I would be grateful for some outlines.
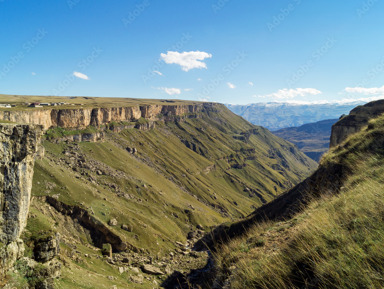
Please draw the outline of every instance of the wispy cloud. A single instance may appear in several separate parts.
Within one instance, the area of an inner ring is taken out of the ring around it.
[[[380,87],[374,87],[370,88],[360,87],[346,87],[345,90],[348,93],[358,94],[369,95],[384,94],[384,86]]]
[[[184,91],[188,92],[194,90],[191,88],[188,88],[184,89]]]
[[[377,100],[384,99],[384,95],[380,96],[375,96],[359,98],[345,98],[341,100],[337,101],[336,102],[340,104],[344,104],[356,102],[369,102]]]
[[[235,89],[236,87],[233,83],[229,82],[227,82],[227,86],[231,89]]]
[[[250,82],[247,83],[251,86],[254,86],[254,83],[250,81]]]
[[[192,69],[198,69],[207,68],[207,67],[206,63],[202,61],[208,58],[212,58],[212,54],[210,54],[206,52],[198,51],[194,51],[184,52],[180,53],[175,51],[169,51],[165,54],[166,53],[161,53],[161,58],[165,63],[170,64],[176,64],[181,66],[182,70],[187,72],[188,71]]]
[[[34,72],[31,73],[32,76],[36,76],[36,73]]]
[[[171,88],[163,87],[159,87],[158,89],[163,91],[169,95],[180,95],[181,93],[181,89],[177,88]]]
[[[301,88],[291,89],[283,88],[285,89],[281,89],[274,93],[266,95],[257,95],[254,97],[262,98],[266,98],[268,97],[276,99],[292,99],[298,96],[318,95],[322,93],[322,92],[314,88]]]
[[[200,81],[198,82],[202,81],[202,78],[198,78],[197,81]]]
[[[164,74],[159,71],[155,70],[152,72],[160,76],[164,76],[162,75]]]
[[[90,78],[86,75],[82,73],[75,71],[74,70],[73,74],[75,77],[85,80],[89,80]]]
[[[199,101],[208,102],[210,99],[210,97],[208,96],[204,97],[199,97],[198,99]]]
[[[281,103],[293,105],[316,105],[327,104],[344,105],[360,103],[365,103],[377,100],[384,99],[384,96],[371,96],[373,97],[359,98],[345,98],[338,100],[331,100],[333,101],[325,100],[316,100],[310,101],[294,100],[290,100],[288,101],[278,100],[271,103]]]

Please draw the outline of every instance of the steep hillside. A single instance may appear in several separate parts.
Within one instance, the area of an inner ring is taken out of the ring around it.
[[[207,236],[204,241],[214,249],[215,260],[211,260],[211,274],[206,275],[209,284],[215,284],[224,288],[382,288],[384,284],[384,253],[382,245],[384,241],[383,177],[384,173],[384,116],[369,121],[368,126],[358,133],[349,137],[346,141],[330,151],[323,159],[318,170],[308,179],[270,203],[256,210],[247,219],[229,226],[225,224],[214,231],[214,238]],[[190,280],[195,280],[190,274]]]
[[[212,226],[248,215],[257,207],[269,201],[307,176],[316,167],[315,163],[289,143],[273,135],[266,129],[252,125],[219,104],[186,102],[178,103],[163,101],[153,104],[129,100],[127,104],[101,106],[101,101],[97,98],[97,106],[26,108],[20,102],[16,108],[1,110],[7,120],[27,120],[44,125],[47,129],[44,138],[45,155],[36,161],[32,192],[33,197],[27,229],[23,237],[29,249],[25,254],[32,254],[41,237],[60,235],[60,258],[63,264],[62,276],[57,282],[58,288],[110,288],[114,284],[119,288],[151,288],[177,269],[186,272],[206,261],[206,254],[190,252],[190,248],[203,233]]]
[[[329,149],[330,140],[332,125],[339,121],[336,119],[332,119],[328,120],[325,120],[313,123],[309,123],[298,127],[294,127],[282,129],[272,132],[276,135],[294,144],[303,152],[308,156],[314,160],[319,161],[321,156]]]
[[[328,119],[338,119],[341,115],[346,114],[357,105],[363,103],[344,104],[346,105],[336,104],[311,104],[303,105],[284,103],[254,103],[256,104],[242,105],[226,105],[230,110],[239,115],[253,124],[265,127],[272,131],[290,127],[297,127],[307,123],[312,123]]]

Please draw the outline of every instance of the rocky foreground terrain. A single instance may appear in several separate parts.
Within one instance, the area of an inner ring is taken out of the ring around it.
[[[259,206],[271,200],[307,176],[316,168],[316,164],[291,144],[273,135],[266,129],[252,125],[232,113],[221,104],[165,101],[111,100],[111,103],[95,98],[64,98],[62,107],[26,107],[27,98],[11,97],[13,107],[0,109],[0,114],[5,122],[26,122],[43,126],[44,132],[40,148],[37,152],[32,187],[32,196],[27,225],[20,237],[25,244],[24,259],[19,259],[8,272],[5,280],[10,288],[100,288],[151,288],[160,286],[171,275],[188,273],[190,269],[201,267],[207,260],[207,253],[194,252],[195,244],[216,225],[246,216]],[[62,265],[51,266],[49,272],[43,270],[40,264],[57,261]],[[45,98],[32,97],[29,102],[48,102]]]

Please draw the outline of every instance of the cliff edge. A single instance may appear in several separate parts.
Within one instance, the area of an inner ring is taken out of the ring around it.
[[[133,122],[143,118],[150,121],[163,120],[172,120],[176,118],[197,117],[201,112],[214,109],[215,106],[219,106],[222,104],[204,103],[193,103],[189,104],[169,104],[139,105],[111,107],[88,107],[66,108],[39,108],[18,109],[0,110],[0,119],[12,122],[34,124],[42,125],[45,130],[54,127],[59,127],[73,129],[83,129],[89,126],[98,126],[112,122]]]
[[[341,117],[339,121],[332,126],[332,131],[330,141],[330,148],[334,147],[340,144],[345,140],[351,135],[360,131],[364,126],[368,125],[368,121],[379,116],[384,113],[384,100],[377,100],[369,103],[363,106],[359,106],[355,108],[351,111],[349,115]]]
[[[29,208],[32,184],[32,180],[34,167],[34,160],[40,140],[41,134],[41,127],[30,125],[0,124],[0,221],[0,277],[4,275],[17,259],[23,255],[24,248],[23,243],[20,239],[21,234],[26,225]]]

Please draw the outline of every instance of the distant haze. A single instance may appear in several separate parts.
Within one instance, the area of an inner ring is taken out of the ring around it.
[[[272,131],[284,128],[301,126],[303,124],[316,122],[328,119],[338,119],[343,114],[347,114],[355,107],[362,104],[364,104],[355,102],[356,103],[342,104],[307,104],[303,105],[284,103],[258,103],[246,105],[226,105],[230,110],[239,115],[253,124],[262,126]]]

